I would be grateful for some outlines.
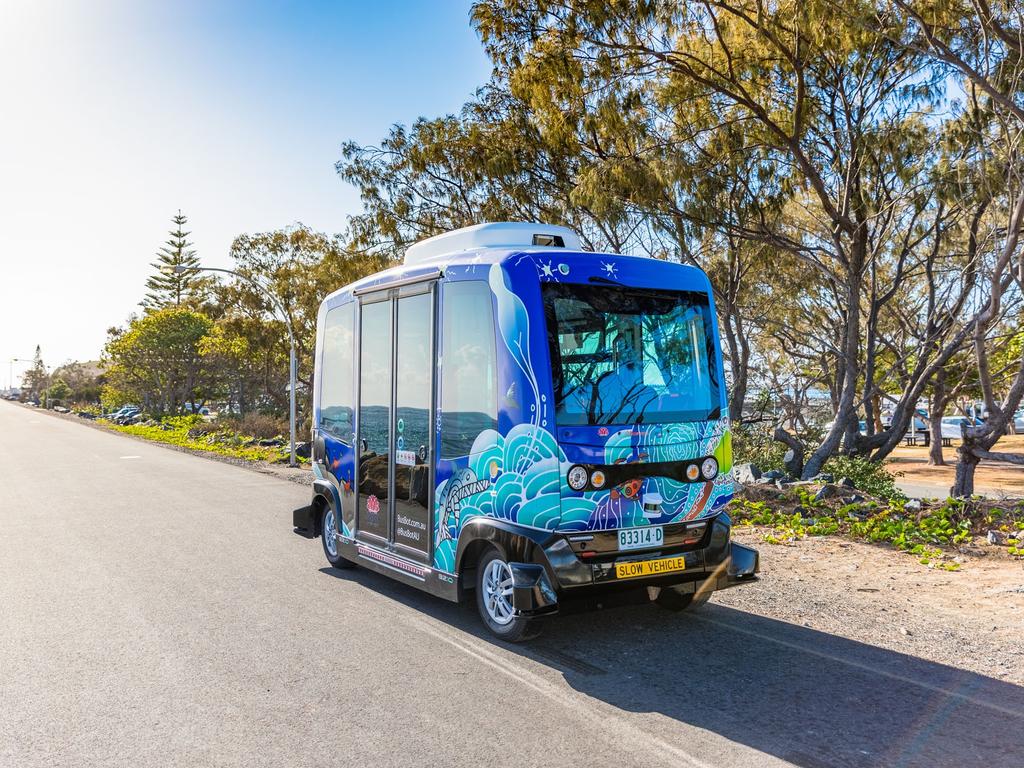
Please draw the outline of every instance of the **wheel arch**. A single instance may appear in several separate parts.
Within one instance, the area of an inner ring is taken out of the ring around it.
[[[333,506],[339,515],[341,506],[336,490],[328,483],[321,481],[314,481],[313,488],[313,497],[312,504],[314,513],[312,519],[316,536],[320,536],[323,531],[323,517],[328,506]]]
[[[461,528],[456,552],[455,569],[458,576],[460,600],[465,598],[467,591],[475,588],[475,575],[477,564],[488,550],[494,549],[508,562],[534,563],[549,568],[542,544],[551,538],[551,532],[526,528],[507,521],[484,517],[474,517]]]

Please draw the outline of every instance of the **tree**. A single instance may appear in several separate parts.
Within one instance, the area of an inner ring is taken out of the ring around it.
[[[62,403],[72,396],[72,389],[63,378],[56,376],[47,391],[47,404]]]
[[[1024,226],[1024,164],[1020,163],[1024,142],[1024,24],[1018,4],[999,0],[993,3],[970,0],[891,0],[882,4],[882,13],[895,8],[911,22],[903,29],[888,28],[889,35],[908,49],[933,58],[961,80],[966,96],[963,135],[969,138],[973,153],[962,162],[962,172],[984,205],[985,216],[979,221],[977,238],[986,244],[990,257],[984,272],[984,291],[968,325],[978,379],[988,417],[983,425],[967,428],[958,455],[955,481],[950,493],[955,496],[972,495],[975,469],[981,459],[997,459],[1024,465],[1024,456],[992,451],[1024,397],[1024,350],[1013,351],[1012,376],[1003,397],[998,397],[993,383],[993,329],[1003,315],[1006,302],[1024,290],[1024,251],[1020,239]],[[1020,329],[1014,323],[1014,337]]]
[[[193,269],[199,266],[199,260],[188,239],[190,233],[184,230],[188,218],[180,212],[172,218],[175,228],[170,231],[168,240],[158,252],[156,261],[151,264],[155,271],[146,281],[147,293],[141,304],[148,312],[171,306],[178,307],[184,305],[198,307],[206,295],[212,283],[211,278],[196,271],[177,273],[172,270],[179,267]]]
[[[880,13],[872,3],[826,4],[789,1],[766,5],[755,0],[677,3],[671,0],[610,4],[593,0],[483,0],[474,7],[474,20],[500,75],[529,107],[544,132],[563,140],[585,158],[574,203],[617,197],[625,208],[652,212],[665,234],[675,234],[682,254],[700,231],[766,246],[775,263],[755,276],[770,274],[778,262],[792,287],[787,304],[760,328],[815,376],[831,394],[836,418],[803,467],[804,477],[814,476],[828,457],[842,450],[882,460],[899,443],[930,380],[968,340],[967,322],[985,272],[970,223],[989,205],[955,175],[967,158],[948,140],[946,157],[934,148],[950,137],[941,111],[950,66],[904,39],[906,13]],[[892,425],[884,429],[876,411],[885,398],[893,407]],[[860,408],[865,411],[869,435],[859,435]],[[752,283],[744,281],[729,288],[741,296]]]
[[[227,281],[216,290],[219,313],[215,319],[225,334],[225,343],[219,346],[222,361],[234,359],[238,365],[233,374],[240,407],[245,411],[254,405],[281,413],[287,410],[288,359],[289,345],[285,320],[264,291],[274,296],[286,315],[295,334],[298,383],[310,394],[312,390],[313,354],[319,305],[327,293],[390,265],[387,253],[353,248],[343,237],[316,232],[300,223],[285,229],[262,233],[239,235],[232,244],[231,253],[237,271],[244,279]],[[245,342],[245,356],[238,354],[237,340]]]
[[[211,331],[213,324],[206,316],[189,309],[171,307],[153,311],[131,321],[127,329],[112,335],[106,346],[107,379],[112,390],[134,398],[145,408],[156,415],[181,413],[187,403],[194,410],[222,392],[223,382],[216,367],[203,355],[203,341]]]
[[[23,395],[28,399],[42,401],[49,380],[49,376],[41,354],[41,347],[37,345],[34,355],[32,365],[22,377],[22,386],[25,391]]]

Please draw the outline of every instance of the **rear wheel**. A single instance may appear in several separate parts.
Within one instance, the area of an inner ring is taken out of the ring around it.
[[[321,541],[325,555],[331,566],[341,569],[354,567],[354,563],[346,559],[341,555],[338,541],[335,534],[337,529],[335,513],[331,504],[325,504],[321,522]]]
[[[696,592],[681,593],[669,587],[661,589],[655,601],[660,608],[675,612],[692,611],[707,603],[711,595],[711,590]]]
[[[539,635],[543,624],[543,619],[539,617],[528,617],[516,615],[513,600],[513,576],[510,566],[496,550],[490,550],[482,559],[477,567],[476,590],[477,607],[482,620],[491,632],[501,639],[511,642],[518,642],[531,639]]]

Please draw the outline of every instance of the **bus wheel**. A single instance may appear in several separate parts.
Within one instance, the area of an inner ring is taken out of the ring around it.
[[[693,592],[687,593],[681,593],[669,587],[662,588],[655,601],[662,608],[675,612],[679,612],[696,609],[708,602],[712,591],[706,590],[698,594]]]
[[[325,555],[330,565],[336,568],[343,569],[354,567],[354,563],[344,558],[340,553],[338,542],[335,535],[336,527],[335,513],[332,505],[326,503],[321,525],[321,541]]]
[[[537,617],[515,616],[513,604],[513,576],[510,566],[496,550],[490,550],[481,560],[477,567],[476,590],[476,598],[478,610],[483,621],[490,631],[501,639],[511,642],[518,642],[532,639],[541,633],[543,618]]]

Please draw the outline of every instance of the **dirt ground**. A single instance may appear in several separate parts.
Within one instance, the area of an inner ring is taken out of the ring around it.
[[[903,482],[930,484],[947,488],[953,484],[957,456],[956,449],[961,441],[953,440],[953,447],[943,449],[946,466],[931,466],[927,464],[929,449],[921,445],[915,446],[902,445],[893,451],[889,460],[890,470],[903,473]],[[1000,492],[1010,496],[1024,496],[1024,466],[984,460],[976,468],[975,487],[996,494]],[[1024,435],[1009,435],[1002,438],[993,450],[1011,453],[1024,453]]]
[[[791,545],[768,545],[757,529],[738,525],[733,534],[737,540],[755,546],[761,554],[761,579],[758,583],[714,594],[714,602],[957,667],[1018,684],[1024,684],[1024,562],[1007,559],[1004,550],[981,541],[963,550],[961,572],[928,569],[911,556],[886,547],[831,537],[806,538]]]

